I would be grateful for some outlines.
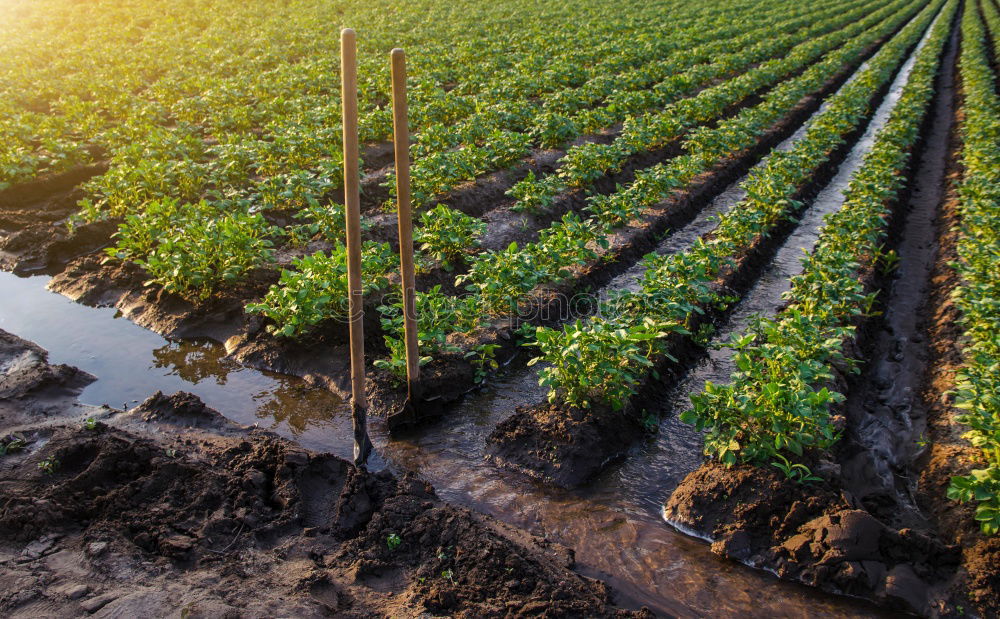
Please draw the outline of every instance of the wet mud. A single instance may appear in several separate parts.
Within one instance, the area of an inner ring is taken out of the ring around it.
[[[413,475],[366,472],[333,455],[308,451],[272,434],[230,422],[191,394],[156,394],[130,411],[91,407],[81,412],[68,403],[43,423],[25,426],[2,442],[9,448],[0,461],[0,608],[6,616],[72,615],[127,616],[166,614],[181,609],[186,616],[257,615],[336,616],[418,616],[428,613],[455,616],[652,616],[614,609],[607,586],[573,572],[573,552],[504,525],[490,518],[441,501],[431,487]],[[26,352],[43,355],[36,346],[4,335],[1,357],[6,368]],[[0,400],[44,398],[46,394],[3,391]],[[73,376],[48,380],[73,390]]]

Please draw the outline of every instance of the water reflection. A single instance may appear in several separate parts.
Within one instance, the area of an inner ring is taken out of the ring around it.
[[[218,346],[202,342],[182,342],[168,341],[165,345],[152,351],[154,367],[167,370],[167,375],[174,375],[189,383],[196,385],[205,380],[211,378],[217,386],[227,385],[227,378],[230,372],[236,371],[240,368],[236,363],[224,357]]]
[[[308,431],[324,427],[332,428],[337,425],[336,421],[342,421],[348,425],[350,424],[347,411],[343,410],[342,403],[339,399],[335,402],[336,408],[332,410],[329,394],[325,389],[310,386],[300,381],[292,382],[286,381],[252,396],[253,400],[258,403],[255,413],[257,419],[267,422],[261,426],[276,429],[286,425],[295,437],[300,437]],[[344,440],[348,439],[350,435],[345,435]]]

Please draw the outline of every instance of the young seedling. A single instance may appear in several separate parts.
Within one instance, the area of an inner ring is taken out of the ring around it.
[[[390,551],[394,551],[401,545],[402,541],[401,537],[395,533],[390,533],[387,537],[386,542],[387,546]]]
[[[59,469],[60,465],[60,461],[53,457],[49,457],[38,463],[38,468],[47,474],[51,475],[55,473]]]
[[[90,431],[97,429],[98,425],[97,419],[93,417],[90,417],[85,420],[84,425],[84,429]]]

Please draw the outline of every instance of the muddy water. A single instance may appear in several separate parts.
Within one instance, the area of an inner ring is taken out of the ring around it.
[[[638,446],[624,462],[610,467],[583,491],[555,491],[480,465],[486,435],[517,405],[544,400],[545,390],[537,385],[535,371],[519,371],[466,399],[450,417],[408,441],[395,441],[390,450],[393,462],[426,475],[448,499],[466,503],[574,547],[583,570],[607,580],[620,594],[634,602],[656,605],[657,610],[682,615],[738,615],[742,613],[813,616],[871,612],[865,607],[831,599],[713,559],[703,544],[664,527],[658,516],[662,503],[676,485],[702,462],[700,434],[678,420],[677,413],[687,406],[690,394],[701,390],[705,380],[728,382],[732,370],[730,350],[712,348],[662,405],[660,432],[646,443]],[[896,102],[912,66],[912,57],[902,68],[885,99],[874,114],[866,132],[848,154],[832,180],[816,196],[796,227],[714,340],[723,343],[731,334],[743,331],[755,315],[776,313],[792,276],[801,272],[801,257],[815,245],[825,216],[843,203],[843,193]],[[744,197],[736,182],[713,201],[693,222],[667,237],[656,251],[663,253],[681,251],[714,226],[714,219]],[[632,286],[642,272],[639,265],[612,281],[612,286]],[[805,133],[801,130],[780,146],[787,149]]]
[[[749,611],[794,617],[872,615],[869,607],[776,580],[768,575],[714,558],[703,544],[673,531],[659,522],[658,510],[665,493],[700,462],[698,436],[685,426],[672,427],[669,418],[657,440],[642,446],[624,467],[614,467],[588,490],[574,493],[550,489],[496,470],[485,463],[482,456],[486,435],[514,406],[543,397],[533,371],[519,370],[501,378],[471,395],[448,417],[410,439],[392,440],[377,432],[372,439],[393,470],[414,469],[434,484],[443,498],[480,510],[574,548],[582,573],[606,579],[617,591],[619,602],[630,606],[647,605],[659,612],[682,616],[745,616]],[[44,289],[45,277],[19,278],[0,272],[0,327],[47,347],[53,361],[77,365],[99,378],[83,395],[83,401],[94,404],[129,405],[158,389],[169,393],[178,390],[192,391],[236,421],[267,426],[308,446],[347,456],[350,452],[349,422],[338,398],[293,379],[233,366],[221,358],[221,347],[210,343],[171,342],[116,316],[114,310],[81,306]],[[372,469],[386,466],[381,460],[372,461]]]
[[[375,438],[395,466],[418,471],[435,485],[441,497],[479,510],[574,548],[580,572],[606,580],[616,590],[618,602],[636,606],[646,604],[656,612],[688,617],[729,617],[771,614],[784,617],[861,616],[873,614],[868,606],[821,594],[715,558],[703,543],[666,528],[658,516],[661,502],[681,478],[700,464],[700,438],[689,427],[667,420],[659,437],[638,449],[623,466],[613,466],[586,489],[571,492],[547,487],[482,464],[485,440],[492,429],[514,406],[537,401],[545,396],[532,370],[517,370],[466,398],[453,414],[409,439],[393,440],[389,445]]]
[[[676,413],[686,407],[690,393],[700,391],[705,381],[728,382],[732,369],[730,351],[714,348],[689,374],[663,406],[663,422],[657,436],[637,447],[624,463],[612,466],[586,489],[575,493],[544,488],[481,466],[478,461],[487,434],[515,405],[543,400],[545,390],[536,385],[533,371],[521,371],[467,399],[451,417],[409,441],[396,441],[392,461],[430,477],[449,499],[466,503],[573,546],[583,569],[606,579],[627,599],[656,605],[658,610],[683,615],[736,615],[744,612],[810,615],[866,612],[863,607],[849,608],[843,600],[832,601],[774,581],[761,574],[734,569],[706,555],[704,545],[661,526],[658,510],[674,486],[701,463],[701,438],[694,430],[678,421]],[[894,106],[914,62],[912,57],[903,66],[865,132],[842,163],[836,175],[817,196],[754,287],[749,291],[716,338],[716,344],[745,329],[754,315],[776,313],[782,302],[781,296],[789,287],[789,278],[801,272],[801,257],[815,245],[825,216],[839,208],[846,188]],[[713,226],[713,219],[743,198],[737,183],[726,190],[693,222],[665,239],[658,251],[662,253],[680,251]],[[612,285],[629,286],[642,274],[639,266],[620,276]],[[721,597],[710,589],[717,582],[725,593]],[[783,144],[784,149],[802,135],[801,131]]]
[[[158,389],[168,394],[181,390],[194,393],[231,419],[244,424],[257,424],[322,450],[349,444],[351,435],[335,436],[341,424],[336,420],[344,414],[343,400],[324,389],[311,387],[298,379],[242,367],[225,357],[221,345],[205,341],[171,341],[117,316],[115,309],[86,307],[45,289],[47,276],[23,278],[0,271],[0,328],[36,343],[49,351],[51,361],[76,366],[99,378],[86,389],[79,399],[86,404],[131,407]]]
[[[917,476],[909,476],[909,465],[922,452],[927,413],[920,391],[930,354],[922,310],[930,295],[931,273],[937,254],[936,221],[938,206],[942,203],[950,134],[954,112],[954,61],[958,46],[958,32],[956,28],[946,48],[937,85],[929,132],[925,136],[926,145],[914,173],[914,188],[900,215],[905,218],[896,250],[900,261],[888,286],[881,329],[873,335],[868,362],[860,382],[848,396],[847,407],[851,420],[850,448],[843,466],[845,478],[855,496],[863,500],[883,494],[893,498],[891,516],[901,526],[922,527],[927,523],[913,498]]]

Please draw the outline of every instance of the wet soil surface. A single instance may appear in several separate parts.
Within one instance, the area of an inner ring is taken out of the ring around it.
[[[0,428],[7,429],[28,423],[44,420],[54,415],[63,415],[68,407],[74,406],[77,396],[95,377],[65,364],[49,365],[47,352],[36,345],[4,331],[0,331]]]
[[[661,616],[745,616],[748,609],[793,616],[873,616],[873,609],[788,583],[714,558],[700,543],[664,526],[659,516],[663,497],[701,461],[699,435],[668,415],[660,433],[636,446],[640,448],[619,466],[613,466],[581,493],[567,494],[498,470],[483,461],[485,438],[515,403],[537,399],[540,393],[532,370],[511,366],[492,383],[468,396],[436,424],[405,436],[389,437],[377,423],[372,428],[377,457],[370,462],[370,470],[389,469],[400,476],[410,469],[431,482],[444,500],[488,514],[520,529],[575,550],[578,572],[608,582],[620,603],[633,610],[646,604]],[[159,388],[169,394],[179,389],[195,391],[233,421],[270,428],[308,449],[351,458],[349,417],[325,389],[309,387],[291,377],[270,376],[226,363],[221,347],[206,343],[170,342],[123,319],[113,319],[114,310],[87,308],[41,288],[42,278],[11,279],[21,286],[0,298],[0,324],[45,344],[51,359],[84,367],[100,378],[85,389],[80,399],[88,403],[131,401]],[[96,409],[84,407],[74,423],[79,424]],[[23,301],[34,313],[17,310]]]
[[[775,572],[778,576],[838,593],[868,598],[893,609],[921,614],[933,614],[932,604],[949,584],[959,563],[960,551],[914,529],[893,529],[872,516],[850,494],[831,486],[805,486],[785,479],[780,473],[757,467],[727,468],[710,462],[688,476],[672,494],[664,509],[664,519],[679,529],[711,540],[713,553]]]
[[[959,314],[952,295],[960,280],[951,265],[956,259],[957,226],[959,222],[957,186],[961,179],[962,168],[958,160],[961,144],[959,129],[963,120],[961,86],[947,83],[940,86],[954,92],[954,115],[943,173],[945,177],[942,200],[932,225],[936,240],[925,303],[920,312],[920,336],[926,340],[926,357],[919,397],[915,398],[914,409],[923,411],[925,415],[923,447],[913,453],[914,500],[922,512],[943,535],[961,547],[965,571],[963,584],[970,602],[967,606],[978,608],[984,616],[1000,616],[1000,538],[983,536],[974,519],[975,506],[948,500],[945,493],[951,478],[982,466],[981,454],[963,438],[965,427],[955,421],[954,392],[956,373],[962,363],[962,329],[957,321]],[[957,70],[953,65],[946,68],[953,75]]]
[[[270,433],[234,424],[190,394],[156,394],[133,409],[79,408],[67,403],[39,423],[23,424],[3,441],[9,451],[0,460],[0,608],[5,616],[75,615],[120,616],[163,615],[178,612],[184,616],[418,616],[424,614],[459,616],[632,616],[613,608],[606,585],[573,572],[572,551],[518,531],[487,517],[441,501],[429,485],[410,474],[368,473],[335,456],[308,451]],[[74,377],[63,368],[44,365],[44,350],[2,332],[0,363],[9,370],[26,354],[43,357],[34,364],[48,384],[73,389]],[[50,404],[46,394],[6,389],[0,396],[1,403]]]
[[[106,163],[81,166],[63,173],[50,175],[0,191],[0,268],[25,273],[57,269],[72,259],[106,245],[117,228],[117,222],[107,221],[80,227],[71,232],[63,222],[79,210],[77,202],[86,195],[79,185],[94,176],[104,173],[108,168]]]

